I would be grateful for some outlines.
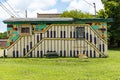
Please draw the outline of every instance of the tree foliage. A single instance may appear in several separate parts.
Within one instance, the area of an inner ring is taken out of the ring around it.
[[[98,12],[98,16],[100,17],[107,18],[113,18],[114,20],[113,24],[112,22],[111,25],[111,26],[108,31],[110,32],[111,36],[110,37],[110,41],[111,45],[116,44],[114,43],[118,43],[119,48],[120,46],[120,0],[100,0],[102,1],[104,5],[104,9],[103,9]]]
[[[101,18],[108,18],[108,14],[106,13],[104,9],[100,9],[102,10],[99,10],[99,12],[97,12],[98,17]]]
[[[7,32],[3,32],[5,33],[0,33],[0,39],[6,39],[7,37]]]
[[[93,18],[93,16],[89,13],[76,10],[73,10],[69,11],[65,11],[59,16],[61,17],[65,17],[78,18]]]

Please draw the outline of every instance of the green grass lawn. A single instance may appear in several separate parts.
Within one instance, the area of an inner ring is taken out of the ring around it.
[[[5,62],[3,58],[0,59],[0,80],[120,80],[120,51],[116,49],[117,50],[109,50],[109,57],[107,58],[91,58],[87,59],[89,60],[88,62],[84,62],[81,60],[77,58],[57,58],[53,59],[39,58],[7,58],[6,57]]]

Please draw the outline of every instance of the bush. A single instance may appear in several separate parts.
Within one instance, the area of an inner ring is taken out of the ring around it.
[[[47,54],[45,56],[48,58],[58,58],[59,55],[55,52],[47,52]]]

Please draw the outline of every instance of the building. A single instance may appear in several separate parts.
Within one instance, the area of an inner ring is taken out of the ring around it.
[[[7,39],[0,39],[0,57],[3,57],[4,51],[4,50],[7,46],[6,47]]]
[[[5,48],[6,47],[7,39],[0,39],[0,48]]]
[[[61,14],[43,14],[37,13],[37,18],[59,18]]]
[[[42,57],[48,52],[55,52],[61,57],[77,57],[79,53],[80,54],[83,54],[89,57],[104,57],[108,55],[107,50],[108,45],[107,44],[107,22],[111,22],[111,19],[104,19],[100,18],[92,19],[83,19],[65,18],[11,18],[3,21],[7,26],[8,35],[9,37],[7,41],[7,46],[5,53],[9,57]]]

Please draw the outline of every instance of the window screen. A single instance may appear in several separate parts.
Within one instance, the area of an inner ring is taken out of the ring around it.
[[[84,34],[85,28],[83,27],[76,27],[76,38],[79,39],[84,39]]]
[[[25,27],[27,28],[21,28],[21,33],[30,33],[30,31],[29,27]]]

